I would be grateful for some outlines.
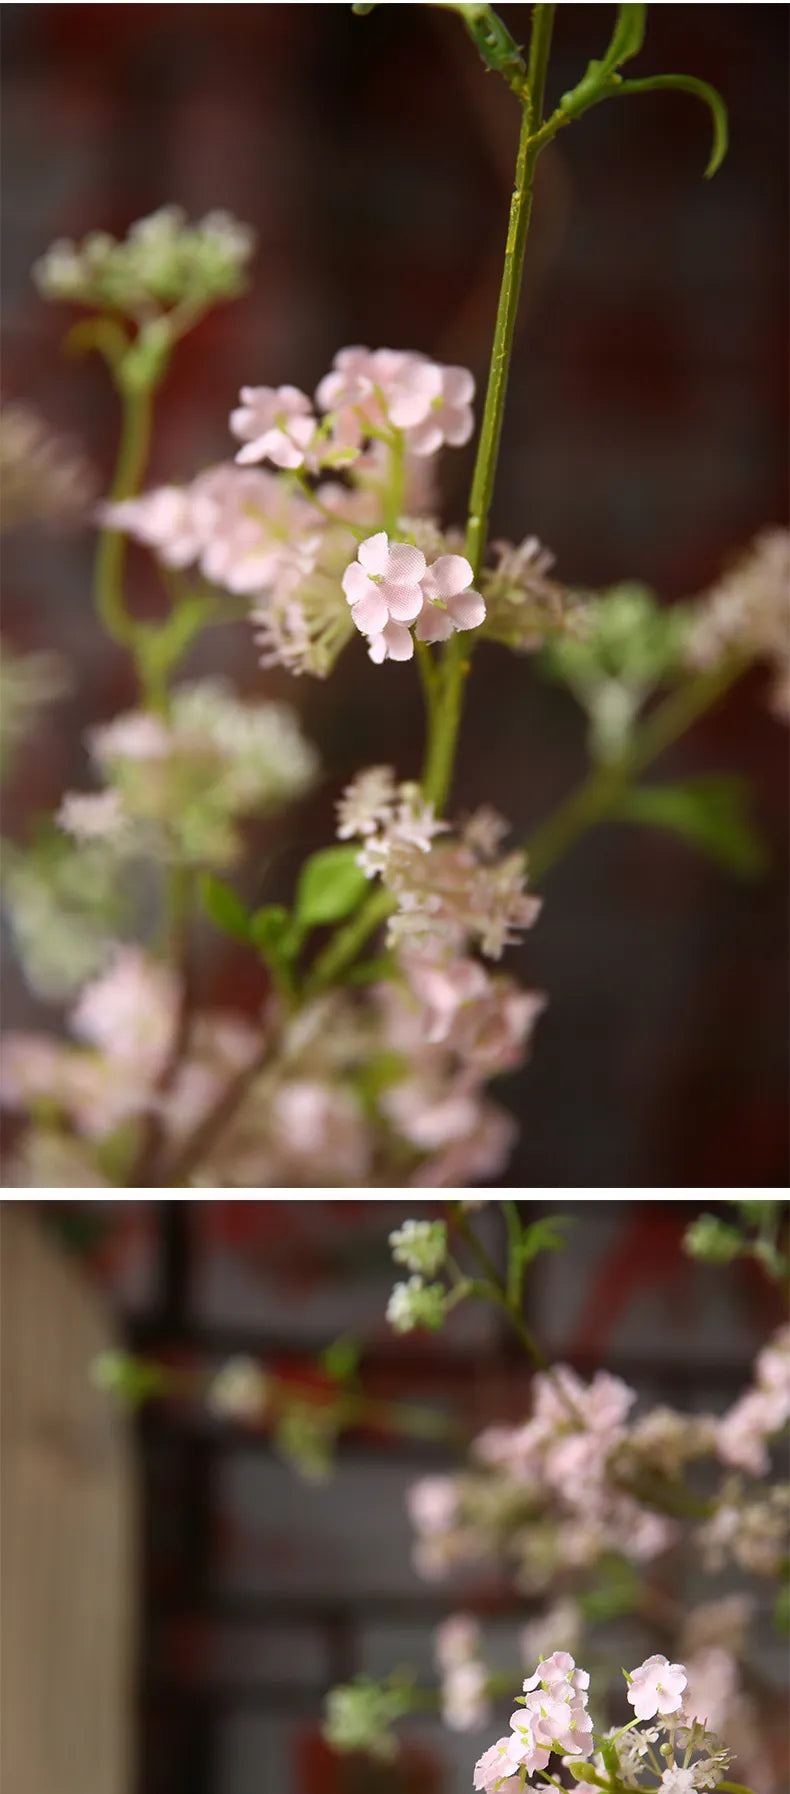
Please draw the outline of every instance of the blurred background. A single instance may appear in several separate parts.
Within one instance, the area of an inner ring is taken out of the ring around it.
[[[163,395],[151,480],[184,479],[231,451],[226,419],[241,384],[292,382],[310,391],[344,343],[417,348],[485,376],[507,215],[518,116],[500,84],[483,70],[458,20],[438,7],[386,5],[359,20],[346,5],[107,6],[4,6],[4,388],[83,441],[106,490],[116,449],[117,406],[99,361],[63,362],[57,348],[72,313],[37,300],[28,270],[52,239],[101,227],[117,234],[164,202],[180,202],[193,217],[221,205],[254,225],[260,242],[249,297],[217,311],[181,348]],[[782,522],[786,505],[787,148],[786,13],[777,5],[654,6],[638,71],[682,71],[714,81],[730,105],[732,148],[721,172],[704,182],[709,126],[704,108],[678,93],[599,107],[560,139],[541,160],[493,527],[514,540],[534,531],[556,554],[559,577],[591,588],[638,575],[670,601],[699,592],[762,524]],[[661,762],[663,777],[741,771],[755,782],[757,815],[773,854],[766,878],[739,885],[677,840],[624,825],[602,827],[549,875],[543,916],[512,969],[550,997],[531,1066],[503,1086],[523,1133],[505,1180],[514,1186],[783,1185],[787,1171],[787,735],[766,709],[766,679],[755,673]],[[59,648],[76,665],[76,696],[54,708],[6,801],[6,832],[85,777],[81,730],[132,700],[127,667],[96,631],[90,597],[91,532],[67,541],[20,533],[4,550],[4,630],[15,646]],[[417,680],[368,672],[362,645],[353,643],[326,687],[254,669],[246,629],[236,625],[195,650],[189,670],[224,670],[247,691],[296,701],[324,756],[326,779],[316,796],[277,825],[273,898],[288,894],[301,857],[330,837],[338,788],[360,764],[394,760],[402,777],[419,770],[423,721]],[[454,801],[456,811],[494,800],[521,839],[582,776],[584,723],[568,695],[536,678],[530,664],[486,643],[475,658]],[[561,5],[548,91],[552,104],[608,41],[611,7]],[[232,1001],[249,987],[248,968],[215,940],[205,966],[212,1001]],[[463,517],[472,446],[444,457],[445,520]],[[6,954],[6,1025],[28,1026],[41,1016]],[[529,8],[505,6],[508,28],[524,41]]]
[[[456,1452],[368,1426],[343,1437],[326,1483],[307,1482],[274,1446],[266,1424],[220,1420],[197,1398],[156,1400],[131,1421],[91,1384],[91,1365],[106,1346],[120,1342],[200,1389],[229,1355],[250,1354],[279,1378],[320,1388],[319,1355],[341,1335],[358,1342],[363,1386],[373,1397],[430,1403],[472,1434],[494,1422],[515,1423],[528,1412],[530,1373],[520,1348],[493,1309],[464,1304],[439,1335],[394,1336],[383,1315],[394,1277],[386,1235],[409,1214],[440,1214],[436,1203],[264,1200],[6,1202],[2,1213],[3,1593],[4,1786],[10,1794],[468,1794],[473,1762],[497,1732],[452,1734],[430,1719],[407,1723],[405,1757],[391,1769],[331,1756],[319,1733],[326,1689],[362,1671],[377,1677],[410,1662],[424,1684],[433,1682],[432,1629],[459,1607],[481,1616],[488,1660],[508,1672],[518,1663],[518,1633],[538,1609],[494,1569],[438,1582],[422,1582],[412,1569],[405,1492],[417,1477],[458,1465]],[[783,1317],[781,1297],[752,1261],[713,1269],[684,1257],[680,1242],[700,1203],[586,1199],[560,1205],[572,1218],[566,1251],[541,1258],[527,1285],[524,1315],[552,1358],[573,1364],[585,1378],[603,1366],[639,1390],[639,1411],[663,1401],[685,1411],[722,1412],[746,1385],[753,1356]],[[753,1783],[755,1794],[785,1794],[786,1653],[771,1626],[771,1588],[751,1580],[759,1601],[750,1636],[746,1685],[762,1689],[763,1742],[776,1764],[775,1780]],[[748,1586],[738,1572],[712,1581],[671,1559],[654,1573],[655,1595],[688,1604]],[[626,1618],[603,1633],[615,1664],[639,1661],[657,1642]],[[502,1220],[493,1203],[471,1218],[498,1263],[502,1257]],[[548,1212],[546,1203],[520,1204],[525,1221]]]

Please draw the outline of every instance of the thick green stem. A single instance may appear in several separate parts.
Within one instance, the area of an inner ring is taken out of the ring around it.
[[[514,187],[487,390],[470,498],[465,547],[475,581],[479,576],[486,544],[490,509],[494,486],[531,210],[535,170],[541,145],[536,140],[542,117],[546,75],[556,6],[536,5],[533,10],[526,88],[521,98],[522,112]],[[450,787],[471,650],[464,635],[455,633],[446,644],[441,664],[439,696],[431,722],[423,780],[424,793],[439,811],[444,807]]]
[[[124,646],[134,647],[137,627],[125,608],[122,585],[126,546],[125,534],[111,529],[103,529],[100,534],[96,553],[94,583],[97,614],[111,638]],[[134,391],[121,390],[123,413],[119,453],[109,497],[112,502],[119,502],[134,495],[139,487],[148,457],[152,422],[153,392],[149,387]]]
[[[532,835],[526,849],[531,884],[539,884],[554,864],[591,827],[614,813],[631,782],[720,698],[742,674],[747,663],[740,656],[698,674],[673,691],[652,713],[641,726],[627,755],[615,764],[604,764],[594,767],[584,781]]]

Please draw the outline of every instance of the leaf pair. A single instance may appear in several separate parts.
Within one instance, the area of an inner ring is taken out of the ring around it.
[[[205,912],[220,930],[239,942],[253,947],[282,981],[290,985],[293,965],[309,932],[314,928],[343,921],[357,907],[367,887],[367,880],[357,864],[357,848],[341,845],[319,850],[306,861],[299,878],[293,912],[278,904],[270,904],[249,913],[241,899],[231,886],[211,873],[204,873],[199,880],[200,896]]]

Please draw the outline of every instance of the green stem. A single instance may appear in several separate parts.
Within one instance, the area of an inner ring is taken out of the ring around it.
[[[539,884],[554,864],[588,829],[615,812],[629,784],[716,702],[720,699],[743,672],[746,662],[739,656],[698,674],[673,691],[651,714],[637,732],[632,746],[621,762],[595,766],[583,782],[530,837],[526,850],[531,884]]]
[[[476,580],[479,576],[486,544],[489,517],[496,472],[532,201],[535,170],[541,145],[536,140],[542,112],[555,6],[546,4],[533,7],[526,89],[521,97],[522,112],[515,178],[487,390],[471,490],[465,547]],[[444,807],[450,787],[471,649],[458,632],[445,645],[441,666],[441,685],[429,735],[423,781],[425,796],[440,810]]]
[[[388,916],[396,905],[390,891],[379,888],[374,891],[354,917],[338,932],[318,956],[305,982],[303,994],[306,999],[312,998],[332,984],[353,961],[370,936]]]
[[[126,609],[123,596],[122,581],[126,549],[125,533],[108,528],[101,531],[96,552],[94,582],[97,614],[111,638],[122,645],[133,648],[136,638],[136,626]],[[109,495],[111,502],[119,502],[134,495],[139,487],[148,457],[152,423],[153,391],[149,388],[129,392],[121,388],[122,412],[121,438],[115,472]]]

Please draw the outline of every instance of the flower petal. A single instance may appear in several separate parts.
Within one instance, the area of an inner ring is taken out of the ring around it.
[[[392,584],[387,580],[378,588],[389,612],[390,617],[399,622],[410,622],[419,616],[424,600],[420,584]]]
[[[368,576],[359,562],[354,561],[346,569],[342,577],[341,585],[349,603],[354,604],[372,593],[378,594],[378,587]]]
[[[358,560],[368,573],[380,576],[387,572],[390,552],[386,532],[381,531],[362,542],[358,549]]]
[[[420,641],[431,642],[445,640],[452,634],[454,626],[451,616],[445,611],[440,609],[436,606],[426,602],[416,624],[415,634]]]
[[[368,594],[352,605],[351,615],[355,625],[362,633],[376,635],[383,631],[390,617],[387,607],[378,590],[373,587]]]
[[[381,664],[387,658],[387,646],[383,634],[377,634],[371,638],[369,642],[368,653],[371,660],[376,664]]]
[[[418,548],[406,543],[393,542],[390,546],[385,576],[389,585],[391,582],[411,585],[422,580],[426,570],[425,556]]]
[[[424,595],[431,600],[436,599],[446,600],[462,592],[469,586],[473,576],[473,570],[469,561],[462,555],[449,554],[441,556],[432,564],[422,582]]]
[[[485,602],[480,594],[470,589],[450,598],[447,608],[457,629],[462,630],[478,627],[484,621],[486,614]]]
[[[445,404],[452,407],[467,406],[471,404],[475,393],[475,380],[470,370],[460,366],[446,366],[443,370],[443,392]]]
[[[386,626],[383,632],[389,658],[396,661],[407,661],[413,657],[414,649],[412,637],[408,628],[402,623],[390,621]]]
[[[436,413],[431,413],[424,421],[408,431],[407,440],[408,448],[412,454],[418,457],[425,457],[436,453],[441,447],[445,439],[442,426],[436,421]]]

